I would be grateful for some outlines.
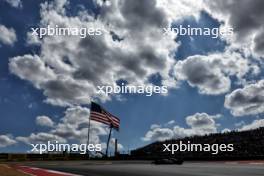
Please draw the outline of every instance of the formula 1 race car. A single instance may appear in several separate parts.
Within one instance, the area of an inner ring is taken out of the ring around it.
[[[182,159],[172,158],[164,158],[162,159],[157,159],[153,161],[153,164],[159,165],[164,164],[173,164],[182,165],[184,161]]]

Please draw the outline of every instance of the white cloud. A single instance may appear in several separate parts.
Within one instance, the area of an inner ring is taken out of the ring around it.
[[[258,120],[254,120],[252,123],[248,124],[245,125],[238,129],[239,131],[243,131],[255,129],[262,127],[264,127],[264,119],[256,119]]]
[[[20,136],[16,137],[16,140],[22,142],[23,142],[30,145],[31,144],[40,144],[47,143],[49,141],[57,141],[61,143],[67,142],[66,141],[65,139],[61,137],[50,133],[41,132],[39,133],[33,133],[29,135],[31,136],[26,137]]]
[[[33,83],[35,87],[39,88],[45,83],[54,80],[56,80],[56,76],[53,70],[49,67],[45,66],[45,63],[36,55],[26,55],[22,56],[18,56],[11,59],[10,60],[9,65],[9,69],[11,73],[15,74],[21,78],[21,79],[25,79],[28,80]]]
[[[112,149],[114,149],[115,145],[115,138],[111,138],[110,140],[109,147]],[[117,144],[117,148],[119,152],[124,150],[124,146],[122,144],[118,143]]]
[[[230,109],[232,114],[235,116],[254,115],[264,113],[264,80],[262,80],[256,83],[247,85],[243,88],[237,89],[230,93],[225,96],[225,101],[224,106],[229,109]]]
[[[144,141],[150,141],[155,140],[162,141],[168,139],[170,139],[174,137],[174,133],[172,129],[166,128],[155,128],[153,129],[152,129],[146,133],[144,137],[141,139]]]
[[[36,124],[41,126],[52,127],[54,126],[54,123],[49,117],[45,116],[38,116],[36,119]]]
[[[3,0],[5,1],[11,5],[13,7],[18,8],[22,8],[22,1],[20,0]]]
[[[230,26],[234,28],[234,32],[235,34],[231,40],[231,44],[235,47],[237,47],[241,49],[250,51],[253,55],[257,55],[264,56],[263,48],[263,31],[264,25],[262,21],[264,20],[264,13],[262,9],[264,5],[264,1],[260,0],[251,0],[253,1],[244,0],[240,0],[238,4],[236,0],[220,1],[216,1],[206,0],[205,5],[208,12],[213,16],[223,22],[222,26]]]
[[[220,115],[211,116],[205,113],[197,113],[191,116],[186,117],[186,122],[191,128],[196,129],[201,129],[209,131],[216,132],[216,125],[214,119],[219,117]]]
[[[64,5],[68,2],[66,1],[58,1],[42,4],[41,13],[41,26],[53,26],[57,25],[67,27],[89,27],[102,28],[104,31],[101,36],[89,36],[83,39],[71,36],[47,36],[39,43],[41,50],[38,56],[29,56],[31,55],[18,56],[10,59],[10,71],[23,79],[32,82],[35,87],[41,89],[47,98],[46,102],[55,105],[66,106],[73,105],[88,104],[94,98],[98,98],[104,101],[112,98],[102,94],[96,94],[97,86],[104,85],[115,85],[118,80],[126,80],[130,84],[145,85],[149,84],[149,77],[155,74],[161,75],[162,83],[174,87],[176,83],[174,79],[170,77],[170,71],[174,63],[173,54],[179,45],[174,40],[174,36],[163,36],[161,26],[169,26],[169,18],[163,9],[156,6],[156,1],[114,1],[109,5],[102,4],[101,13],[97,19],[87,13],[79,13],[79,16],[66,16]],[[113,34],[123,39],[119,41],[113,40]],[[40,70],[31,70],[31,67],[40,67]]]
[[[162,126],[157,124],[152,124],[150,128],[151,129],[160,128]]]
[[[227,128],[225,128],[220,132],[222,133],[226,133],[231,132],[231,130]]]
[[[74,107],[71,107],[66,110],[64,116],[54,129],[50,133],[55,134],[69,140],[76,140],[82,143],[86,143],[87,141],[88,124],[89,116],[90,112],[89,109],[78,106]],[[103,125],[99,123],[92,121],[91,122],[90,137],[90,142],[93,143],[98,143],[100,142],[100,138],[99,136],[107,134],[106,127]]]
[[[8,135],[0,135],[0,148],[3,147],[11,146],[12,145],[17,143],[13,138],[12,136]]]
[[[31,46],[36,45],[40,45],[41,43],[41,42],[40,38],[36,35],[32,35],[32,34],[31,30],[30,32],[27,32],[27,36],[26,43],[29,45],[33,45]]]
[[[125,80],[132,84],[149,84],[148,78],[154,74],[161,74],[162,84],[175,88],[177,83],[176,79],[186,81],[192,86],[198,88],[199,92],[203,94],[216,95],[225,93],[230,90],[231,82],[230,77],[235,76],[241,80],[254,67],[238,53],[230,52],[211,54],[207,56],[191,56],[182,61],[178,61],[174,69],[175,62],[173,56],[179,44],[174,41],[176,36],[162,36],[162,28],[169,26],[174,19],[181,19],[187,15],[197,16],[203,7],[202,1],[166,1],[130,0],[124,1],[114,0],[109,3],[100,2],[101,14],[96,18],[88,13],[81,12],[76,16],[67,16],[65,6],[69,5],[67,0],[57,1],[42,3],[40,12],[41,16],[40,26],[45,26],[49,25],[53,26],[57,25],[65,27],[98,27],[104,29],[103,36],[89,37],[83,39],[71,36],[48,36],[41,40],[28,36],[28,44],[35,44],[40,46],[40,51],[37,56],[28,54],[11,58],[9,65],[10,71],[22,79],[30,82],[46,96],[46,102],[53,105],[68,106],[64,116],[58,124],[53,124],[54,128],[47,133],[41,132],[37,134],[33,133],[26,137],[17,137],[17,139],[27,143],[59,139],[60,141],[77,140],[85,143],[87,138],[87,128],[89,113],[89,109],[77,105],[89,104],[92,99],[99,98],[102,102],[112,98],[96,94],[96,85],[115,85],[118,80]],[[178,126],[171,128],[165,128],[161,125],[153,125],[142,140],[159,140],[212,133],[217,131],[216,117],[203,113],[198,113],[186,118],[186,122],[189,128],[185,128]],[[105,126],[92,121],[91,134],[91,143],[100,143],[100,136],[108,134]],[[11,39],[1,39],[7,44],[13,44],[16,39],[14,31]],[[261,32],[258,39],[254,43],[261,43]],[[113,40],[113,35],[121,40]],[[174,77],[170,76],[173,69]],[[172,120],[168,125],[175,124]],[[253,47],[258,48],[261,44]]]
[[[166,14],[167,14],[171,21],[180,20],[181,20],[189,16],[193,16],[197,18],[199,17],[200,11],[204,9],[204,7],[203,0],[176,0],[178,1],[172,0],[158,0],[156,5],[164,9]]]
[[[48,121],[49,125],[53,124],[53,128],[49,131],[46,132],[32,133],[28,136],[19,136],[15,138],[19,141],[27,144],[36,143],[46,143],[49,141],[58,141],[62,143],[69,142],[74,141],[72,142],[77,142],[85,144],[87,143],[88,126],[89,114],[90,113],[89,109],[78,106],[70,107],[65,111],[65,115],[61,118],[59,123],[55,124],[53,121],[49,122],[51,119],[41,116],[37,118],[37,123],[40,124],[47,125]],[[108,127],[100,123],[91,120],[90,139],[90,143],[97,144],[101,142],[100,137],[108,134]]]
[[[10,45],[12,46],[17,40],[16,34],[14,29],[12,28],[8,28],[3,25],[0,24],[0,42],[4,43],[2,44]]]
[[[172,120],[170,121],[165,124],[166,126],[173,125],[175,122],[175,120]]]
[[[187,136],[202,135],[213,133],[217,133],[217,125],[214,120],[220,117],[220,115],[209,115],[205,113],[196,113],[196,114],[186,117],[186,121],[187,125],[191,128],[184,128],[177,125],[171,128],[165,127],[161,125],[152,125],[150,129],[145,135],[142,139],[144,141],[154,141],[156,140],[161,141],[174,138],[182,138]]]
[[[236,127],[240,127],[246,124],[245,123],[244,121],[241,121],[236,123],[235,124]]]
[[[184,60],[178,62],[176,65],[174,70],[176,78],[180,80],[185,80],[193,87],[197,87],[201,94],[205,94],[214,95],[226,93],[230,90],[231,83],[230,76],[235,76],[241,80],[245,74],[254,69],[255,66],[252,66],[248,60],[243,58],[240,54],[228,51],[224,52],[226,53],[221,53],[211,54],[207,56],[197,55],[191,56]]]
[[[200,93],[212,95],[222,94],[229,91],[231,84],[230,76],[236,76],[240,79],[254,67],[238,53],[230,52],[211,54],[208,56],[191,56],[185,60],[179,61],[174,69],[174,78],[170,74],[175,62],[173,58],[173,54],[179,45],[174,41],[175,36],[163,36],[161,26],[166,27],[173,21],[172,16],[181,19],[187,14],[196,15],[204,6],[201,1],[194,2],[190,1],[168,3],[167,1],[122,1],[116,0],[107,5],[100,0],[101,12],[97,19],[87,13],[81,13],[77,16],[72,17],[66,15],[64,6],[68,4],[68,1],[56,1],[42,4],[41,13],[41,26],[56,25],[70,27],[99,27],[104,29],[103,36],[89,37],[82,39],[78,37],[56,36],[49,36],[37,42],[41,48],[39,55],[30,55],[18,56],[10,59],[10,71],[22,79],[32,82],[35,87],[42,90],[46,98],[45,102],[55,105],[64,106],[87,104],[90,103],[91,99],[98,98],[105,102],[111,98],[101,94],[96,94],[97,85],[115,85],[118,80],[125,80],[132,84],[149,84],[148,79],[152,74],[160,74],[162,79],[162,83],[172,87],[176,87],[176,83],[175,77],[180,80],[186,80],[192,87],[197,87]],[[113,34],[122,39],[121,41],[112,40]],[[171,10],[166,11],[166,7],[173,8],[175,12]],[[193,10],[195,5],[199,6],[198,10]],[[150,7],[153,11],[149,11]],[[33,68],[40,68],[31,70]]]

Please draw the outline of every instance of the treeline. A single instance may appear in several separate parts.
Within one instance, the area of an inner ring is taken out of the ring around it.
[[[221,133],[211,134],[203,136],[198,136],[186,137],[182,139],[174,139],[168,140],[161,142],[155,142],[151,144],[133,151],[131,153],[131,157],[141,159],[151,159],[160,158],[175,157],[181,158],[185,160],[243,160],[247,159],[249,160],[260,159],[264,159],[264,127],[248,131],[234,131],[225,133]],[[211,152],[197,151],[186,151],[182,152],[178,151],[172,155],[171,152],[163,152],[164,148],[164,144],[179,144],[181,140],[183,144],[184,143],[188,143],[199,144],[211,144],[209,145],[218,144],[233,144],[234,150],[232,151],[224,152],[220,151],[220,152],[216,154],[212,154]]]

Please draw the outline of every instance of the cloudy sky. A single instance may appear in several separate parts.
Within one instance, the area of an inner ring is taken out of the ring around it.
[[[234,130],[246,130],[264,126],[264,73],[263,69],[264,59],[264,0],[233,0],[227,1],[213,0],[114,0],[110,1],[94,0],[57,0],[53,1],[39,0],[0,0],[0,124],[0,152],[24,152],[30,149],[29,143],[41,143],[51,140],[57,140],[61,142],[86,142],[90,102],[95,100],[121,119],[121,127],[120,132],[114,132],[113,137],[119,140],[120,148],[124,151],[142,146],[153,141]],[[107,96],[95,93],[99,85],[117,85],[122,82],[132,85],[149,85],[168,86],[169,91],[167,95],[155,95],[151,96],[124,94],[114,94]],[[43,27],[56,25],[66,27],[90,27],[103,29],[103,34],[99,36],[90,36],[83,38],[76,36],[47,36],[42,39],[32,36],[30,32],[32,27]],[[163,35],[163,28],[185,26],[226,29],[233,28],[233,35],[216,37],[208,36],[181,36],[174,33],[167,35]],[[91,142],[105,144],[108,128],[100,123],[92,122],[91,132],[92,136]]]

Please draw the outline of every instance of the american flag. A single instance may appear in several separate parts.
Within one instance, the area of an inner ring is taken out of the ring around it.
[[[93,102],[91,102],[90,116],[90,120],[92,120],[103,123],[112,127],[116,129],[117,130],[119,130],[120,123],[120,119],[103,109],[101,106]]]

